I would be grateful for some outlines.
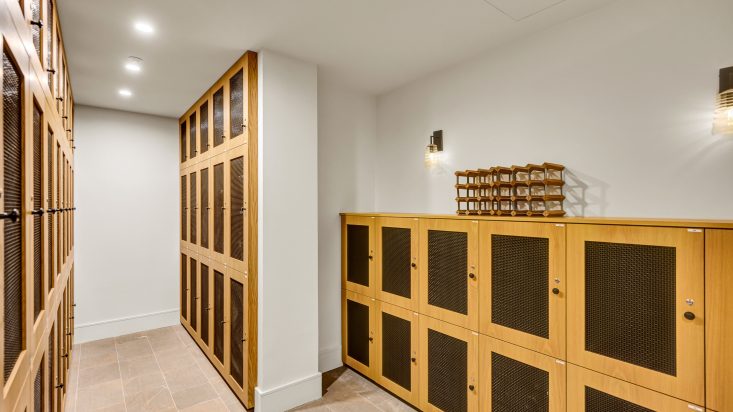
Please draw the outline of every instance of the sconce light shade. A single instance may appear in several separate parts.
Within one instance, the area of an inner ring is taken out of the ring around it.
[[[431,168],[435,166],[439,163],[441,158],[441,154],[443,150],[443,134],[442,130],[436,131],[430,137],[429,143],[426,147],[425,152],[425,167]]]
[[[733,134],[733,67],[720,69],[720,85],[714,117],[714,121],[713,134]]]

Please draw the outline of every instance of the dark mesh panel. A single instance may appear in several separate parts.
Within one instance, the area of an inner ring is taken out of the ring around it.
[[[47,0],[47,19],[48,23],[46,26],[46,68],[50,70],[53,68],[53,42],[54,20],[54,13],[53,0]],[[53,72],[48,72],[48,82],[49,88],[53,93]]]
[[[44,366],[44,361],[42,360],[34,379],[34,412],[43,412],[43,397],[42,382]]]
[[[230,224],[231,257],[243,262],[244,236],[244,216],[245,212],[244,207],[244,162],[243,157],[234,158],[230,163],[230,201],[231,205]]]
[[[48,269],[48,287],[50,291],[54,286],[54,280],[55,276],[53,255],[54,245],[53,227],[54,223],[54,214],[48,213],[47,253]],[[54,181],[53,164],[53,158],[54,136],[52,130],[48,129],[48,151],[47,155],[48,171],[48,201],[47,208],[49,209],[53,208],[53,185]]]
[[[590,412],[654,412],[653,410],[643,407],[622,399],[586,386],[585,389],[585,411]]]
[[[350,225],[347,225],[347,281],[369,287],[369,227],[362,225]]]
[[[382,375],[407,390],[411,391],[411,325],[410,321],[392,315],[388,313],[382,312]]]
[[[208,186],[209,180],[209,168],[201,169],[200,175],[201,183],[201,202],[200,206],[201,232],[201,237],[200,242],[202,247],[208,249],[209,245],[209,215],[210,211],[209,198],[209,190]]]
[[[214,166],[214,247],[214,251],[218,253],[224,253],[224,164],[221,163]]]
[[[224,143],[224,94],[223,87],[213,94],[213,103],[214,131],[213,142],[214,148]]]
[[[195,158],[197,153],[196,124],[196,114],[195,112],[190,115],[188,124],[189,126],[189,152],[190,158]]]
[[[214,272],[214,353],[220,362],[224,363],[224,275],[216,270]]]
[[[42,59],[41,48],[41,32],[42,28],[38,25],[32,24],[30,27],[32,36],[33,44],[40,61]],[[30,8],[31,20],[37,22],[41,22],[41,0],[30,0]]]
[[[209,113],[208,100],[199,107],[200,113],[199,125],[200,143],[200,152],[203,153],[207,152],[209,147],[208,134],[209,122]]]
[[[42,243],[42,216],[38,215],[33,215],[33,231],[34,235],[33,244],[33,288],[34,310],[34,322],[43,308],[43,256]],[[42,152],[43,148],[42,135],[42,114],[40,109],[34,102],[33,109],[33,206],[34,210],[39,210],[42,206]]]
[[[500,412],[507,411],[522,411],[549,412],[549,373],[545,371],[493,352],[491,356],[491,387],[492,411]]]
[[[498,235],[492,235],[492,296],[492,323],[545,338],[549,338],[549,239],[530,237]]]
[[[184,318],[188,319],[187,307],[187,296],[188,286],[187,275],[188,259],[186,255],[182,253],[181,258],[181,313]]]
[[[187,160],[186,145],[186,134],[187,130],[186,126],[186,122],[185,121],[180,124],[180,151],[181,161],[182,163],[186,161]]]
[[[464,232],[456,232],[428,230],[428,301],[430,305],[466,315],[468,314],[468,285],[467,281],[468,239],[468,234]]]
[[[403,228],[382,227],[382,290],[386,292],[407,298],[411,298],[411,230]]]
[[[468,363],[468,344],[464,341],[441,333],[429,328],[428,333],[428,403],[444,411],[459,412],[467,411]]]
[[[233,137],[241,135],[244,130],[244,120],[243,116],[244,110],[244,97],[243,70],[241,70],[230,79],[230,136]]]
[[[196,203],[197,195],[197,177],[196,172],[192,172],[189,177],[190,191],[190,206],[189,210],[190,222],[190,241],[193,245],[197,243],[197,223],[196,225],[197,213]]]
[[[56,376],[54,372],[54,364],[55,360],[54,345],[55,327],[53,323],[48,337],[48,359],[47,357],[48,368],[49,384],[47,389],[48,391],[48,397],[49,403],[53,403],[55,389],[56,383]],[[53,409],[49,408],[49,412]]]
[[[367,366],[370,365],[369,347],[370,343],[369,338],[369,307],[360,303],[351,300],[347,300],[347,334],[348,356],[353,359]]]
[[[23,218],[22,197],[22,134],[21,89],[22,80],[19,75],[19,71],[5,52],[3,58],[4,71],[3,82],[3,146],[4,168],[4,210],[6,214],[16,209],[21,214],[15,223],[8,219],[3,219],[4,233],[4,329],[5,333],[4,344],[4,375],[6,380],[12,371],[23,348],[23,298],[22,249]]]
[[[197,331],[197,307],[196,303],[198,290],[197,289],[198,284],[197,279],[197,261],[191,257],[190,262],[190,289],[189,293],[190,309],[190,324],[193,329]]]
[[[235,280],[231,280],[230,286],[231,290],[231,296],[230,317],[231,321],[230,342],[231,353],[230,360],[230,374],[239,385],[240,387],[244,387],[243,372],[243,357],[244,323],[243,312],[244,304],[243,285]]]
[[[182,240],[186,241],[187,237],[187,218],[186,214],[187,210],[187,192],[186,175],[181,176],[181,232]]]
[[[585,249],[585,346],[588,351],[670,375],[676,376],[676,311],[675,304],[676,282],[676,249],[671,247],[595,242],[585,242]]]
[[[200,277],[201,275],[201,328],[200,337],[207,346],[209,345],[209,315],[210,311],[209,292],[209,267],[202,263]]]

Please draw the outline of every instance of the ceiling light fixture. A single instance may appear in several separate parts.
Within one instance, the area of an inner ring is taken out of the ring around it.
[[[152,25],[146,22],[140,21],[134,23],[134,28],[138,31],[147,34],[151,34],[155,31]]]
[[[124,97],[131,97],[132,95],[132,94],[131,90],[122,88],[118,91],[119,95],[123,96]]]
[[[733,66],[720,70],[719,91],[717,99],[716,109],[714,115],[714,121],[713,134],[733,134]]]
[[[141,71],[142,69],[142,59],[134,56],[129,56],[125,65],[125,67],[128,71],[137,73]]]

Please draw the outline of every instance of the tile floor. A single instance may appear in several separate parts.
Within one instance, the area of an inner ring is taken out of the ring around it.
[[[147,412],[188,411],[209,412],[246,411],[182,326],[178,325],[77,345],[72,353],[71,366],[69,377],[66,412]],[[294,409],[299,412],[336,412],[343,411],[366,412],[407,412],[413,409],[366,379],[349,369],[342,369],[324,374],[324,384],[329,386],[323,398]]]

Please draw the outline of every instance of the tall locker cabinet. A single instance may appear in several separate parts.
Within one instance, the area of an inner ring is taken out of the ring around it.
[[[180,143],[180,235],[181,255],[180,280],[181,322],[242,403],[248,408],[254,407],[254,388],[256,384],[257,310],[257,53],[247,52],[179,119]]]
[[[73,202],[74,146],[73,98],[55,0],[0,0],[0,41],[2,45],[0,124],[2,139],[0,143],[0,267],[3,276],[0,297],[0,337],[3,343],[0,349],[1,386],[0,411],[64,410],[65,388],[73,343],[73,281],[74,249],[72,232],[74,206]]]

